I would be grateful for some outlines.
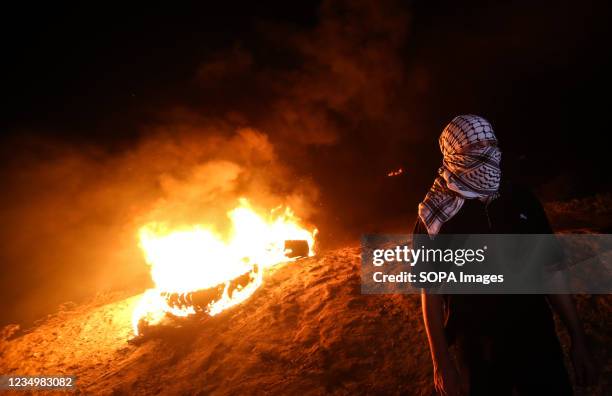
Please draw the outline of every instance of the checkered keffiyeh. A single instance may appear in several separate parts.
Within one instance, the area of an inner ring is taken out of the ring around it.
[[[423,222],[430,236],[437,235],[443,223],[451,219],[461,208],[465,200],[477,198],[489,201],[495,198],[498,192],[501,176],[500,164],[501,154],[500,150],[496,147],[497,139],[490,123],[483,118],[475,115],[461,115],[453,119],[444,129],[439,139],[440,148],[443,155],[443,163],[438,172],[439,176],[435,180],[433,185],[418,208],[419,217]],[[483,145],[482,142],[495,143],[495,145]]]

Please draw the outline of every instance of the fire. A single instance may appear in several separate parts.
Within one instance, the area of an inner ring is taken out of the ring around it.
[[[230,235],[224,238],[210,226],[196,225],[180,229],[171,229],[163,223],[149,223],[140,228],[138,236],[145,259],[150,266],[150,271],[155,287],[146,291],[133,313],[132,322],[134,331],[137,336],[141,324],[153,325],[159,323],[167,314],[182,317],[196,313],[196,307],[185,298],[180,298],[180,303],[170,304],[168,296],[184,296],[188,293],[215,288],[220,291],[220,298],[210,301],[202,310],[211,316],[248,299],[263,282],[263,270],[280,263],[295,260],[285,242],[291,240],[301,240],[307,243],[309,256],[314,255],[314,243],[317,230],[308,230],[300,226],[300,221],[290,208],[277,207],[267,215],[258,214],[243,197],[236,207],[227,213],[232,225]]]
[[[388,177],[392,177],[401,175],[403,172],[403,168],[399,168],[396,170],[392,171],[387,174]]]

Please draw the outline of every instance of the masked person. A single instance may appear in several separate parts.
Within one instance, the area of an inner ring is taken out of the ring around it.
[[[553,317],[549,304],[555,309],[567,327],[572,339],[571,354],[578,384],[589,383],[594,381],[594,367],[585,343],[585,336],[570,295],[441,295],[422,292],[422,308],[434,369],[434,384],[437,391],[444,395],[512,395],[571,395],[572,389],[563,361],[563,354],[555,332]],[[551,234],[552,230],[540,203],[528,190],[503,182],[500,167],[501,155],[493,128],[487,120],[474,114],[455,117],[445,128],[438,139],[444,162],[433,185],[419,206],[413,238],[415,245],[441,234]],[[452,359],[449,348],[453,343],[456,347],[456,360]]]

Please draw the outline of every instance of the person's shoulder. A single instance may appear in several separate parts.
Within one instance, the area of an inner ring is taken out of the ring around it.
[[[518,184],[508,184],[508,189],[505,194],[505,199],[508,204],[504,208],[509,211],[510,219],[517,215],[521,220],[520,233],[548,234],[553,232],[543,206],[541,202],[533,190],[526,185]]]
[[[528,186],[524,184],[518,183],[511,181],[505,181],[500,190],[500,197],[504,200],[510,200],[514,202],[517,206],[528,206],[539,205],[540,202],[533,190]]]

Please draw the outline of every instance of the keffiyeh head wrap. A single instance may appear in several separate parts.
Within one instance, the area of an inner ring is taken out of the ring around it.
[[[429,235],[433,236],[438,233],[443,223],[451,219],[461,208],[465,200],[476,198],[489,201],[495,198],[498,192],[501,176],[500,164],[501,154],[500,150],[496,147],[497,139],[490,123],[483,118],[475,115],[461,115],[453,119],[444,129],[439,139],[440,148],[443,155],[443,161],[433,185],[418,208],[418,214],[426,227]]]

